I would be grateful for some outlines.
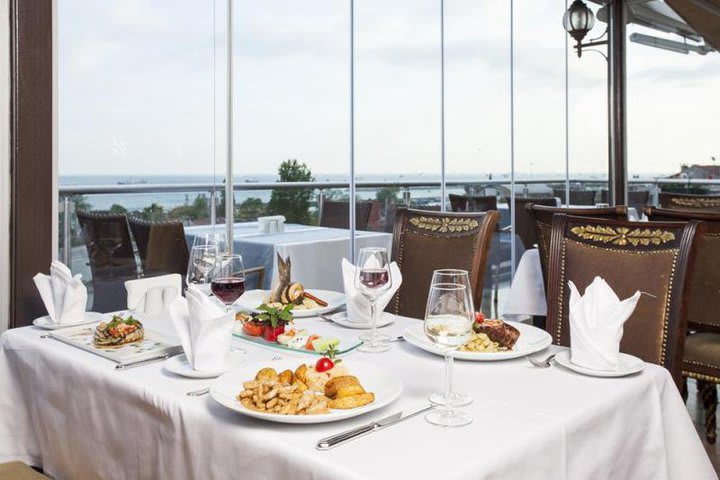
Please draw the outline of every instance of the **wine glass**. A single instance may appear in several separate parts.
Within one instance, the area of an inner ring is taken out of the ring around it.
[[[390,348],[387,342],[389,336],[376,333],[378,320],[377,301],[380,296],[391,288],[392,283],[387,252],[386,248],[362,248],[359,253],[355,278],[355,288],[370,302],[371,329],[369,335],[360,337],[365,342],[359,347],[359,351],[374,353],[384,352]]]
[[[208,275],[215,266],[217,254],[217,246],[198,245],[192,247],[186,276],[186,285],[193,284],[205,290],[208,282]]]
[[[428,413],[425,418],[431,423],[442,426],[459,426],[466,425],[472,422],[472,418],[467,412],[457,409],[450,399],[452,384],[453,352],[467,341],[471,334],[474,315],[469,293],[465,285],[454,283],[439,283],[430,286],[424,324],[424,330],[427,337],[444,353],[445,363],[445,405]]]
[[[225,233],[217,232],[209,232],[211,233],[200,234],[195,236],[193,242],[193,246],[214,246],[219,254],[228,252],[227,243],[227,238]]]
[[[469,278],[469,274],[467,270],[455,269],[440,269],[434,271],[432,276],[431,285],[440,284],[457,284],[464,285],[467,289],[469,301],[471,306],[471,311],[474,311],[472,289]],[[451,391],[449,398],[454,406],[463,406],[472,403],[472,398],[469,394]],[[429,396],[429,402],[439,405],[445,405],[446,401],[446,397],[444,393],[436,392]]]
[[[226,311],[230,311],[231,306],[245,291],[245,277],[243,260],[241,255],[235,254],[221,254],[216,257],[215,268],[210,272],[211,282],[211,291],[226,307]]]

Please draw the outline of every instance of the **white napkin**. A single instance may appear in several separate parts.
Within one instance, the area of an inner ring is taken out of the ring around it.
[[[182,285],[182,277],[178,274],[165,275],[134,280],[125,281],[125,287],[127,291],[127,308],[135,313],[156,314],[163,313],[176,298],[180,296]]]
[[[365,323],[370,323],[370,302],[355,288],[355,277],[356,267],[350,262],[343,257],[342,264],[343,281],[346,297],[347,317],[350,322]],[[399,268],[395,262],[390,263],[390,273],[392,280],[392,287],[377,299],[377,305],[378,311],[382,312],[391,300],[396,291],[400,288],[402,281],[402,275]]]
[[[170,316],[179,337],[188,361],[194,370],[205,371],[219,371],[228,367],[230,362],[231,345],[234,316],[232,312],[228,312],[194,285],[190,285],[186,292],[186,298],[179,297],[169,305]]]
[[[575,364],[588,368],[598,370],[613,371],[617,369],[619,356],[619,347],[623,334],[623,325],[632,314],[641,295],[639,290],[633,296],[621,301],[609,285],[601,277],[596,277],[586,289],[582,297],[573,282],[569,282],[570,291],[569,308],[569,317],[571,348],[571,361]]]
[[[73,277],[69,268],[60,261],[52,261],[50,268],[50,275],[38,273],[33,279],[37,289],[52,321],[59,324],[83,321],[87,300],[87,290],[81,279],[81,273]]]

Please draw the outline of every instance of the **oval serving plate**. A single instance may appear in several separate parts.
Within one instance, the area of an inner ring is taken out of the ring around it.
[[[336,310],[345,304],[345,294],[340,292],[325,290],[308,289],[307,291],[318,298],[328,303],[328,307],[322,307],[314,309],[292,309],[293,316],[297,318],[311,317],[331,312]],[[265,290],[249,290],[242,295],[237,302],[237,306],[243,309],[256,312],[258,307],[263,304],[269,295],[269,291]]]

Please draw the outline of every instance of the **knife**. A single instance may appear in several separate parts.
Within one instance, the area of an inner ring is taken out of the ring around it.
[[[394,414],[377,421],[319,440],[315,447],[319,450],[329,450],[337,446],[349,441],[374,432],[378,431],[414,417],[433,409],[437,405],[428,405],[426,407],[403,416],[403,410]]]
[[[142,366],[147,364],[165,360],[170,357],[170,354],[165,354],[137,361],[126,363],[121,363],[116,365],[115,368],[117,370],[122,370],[135,367]]]

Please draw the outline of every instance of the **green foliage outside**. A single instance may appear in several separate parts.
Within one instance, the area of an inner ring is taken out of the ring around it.
[[[270,202],[268,204],[267,213],[271,215],[284,215],[288,223],[310,224],[314,222],[310,211],[311,201],[313,194],[313,189],[302,189],[282,190],[276,189],[272,191]],[[313,182],[314,178],[311,171],[305,163],[298,162],[297,159],[290,159],[283,162],[278,169],[279,178],[279,182]]]
[[[390,204],[395,204],[399,203],[399,198],[398,196],[400,191],[400,187],[382,187],[377,191],[376,195],[376,199],[385,205]]]
[[[260,216],[264,215],[265,211],[265,206],[261,199],[252,197],[250,197],[243,201],[236,210],[235,219],[241,221],[251,221],[256,220]]]

